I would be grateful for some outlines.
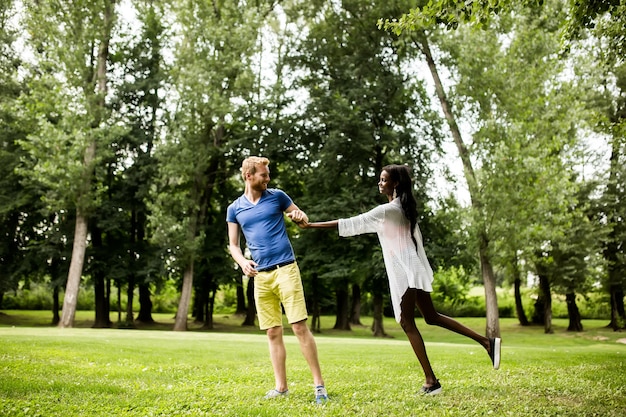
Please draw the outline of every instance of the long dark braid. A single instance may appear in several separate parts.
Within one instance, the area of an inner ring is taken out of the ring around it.
[[[409,220],[411,229],[411,238],[417,249],[417,241],[413,235],[417,222],[418,217],[417,204],[412,192],[412,184],[411,173],[409,167],[405,165],[399,165],[393,164],[383,167],[383,170],[387,172],[391,181],[397,183],[396,189],[396,195],[400,200],[404,215]]]

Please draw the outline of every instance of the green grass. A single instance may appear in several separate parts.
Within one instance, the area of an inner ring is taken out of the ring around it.
[[[149,330],[89,329],[91,312],[78,312],[76,328],[62,329],[46,326],[50,314],[46,312],[5,311],[0,317],[0,416],[417,416],[626,416],[626,346],[616,341],[626,335],[608,330],[604,321],[585,321],[586,330],[581,333],[567,333],[564,320],[555,320],[555,334],[545,335],[540,327],[521,328],[513,319],[502,319],[503,357],[501,370],[492,370],[487,354],[478,345],[456,334],[417,322],[426,340],[432,364],[445,390],[437,397],[422,397],[415,394],[423,382],[422,370],[402,332],[392,319],[384,323],[391,338],[373,339],[367,327],[357,327],[351,332],[332,331],[333,317],[322,318],[322,333],[316,335],[320,359],[331,401],[323,406],[314,405],[311,376],[293,335],[286,335],[290,392],[289,398],[264,401],[261,396],[274,385],[265,335],[255,328],[241,328],[241,317],[217,316],[215,331],[201,331],[193,324],[188,332],[159,331],[171,328],[172,317],[154,315],[159,322]],[[459,319],[478,331],[484,331],[484,318]]]

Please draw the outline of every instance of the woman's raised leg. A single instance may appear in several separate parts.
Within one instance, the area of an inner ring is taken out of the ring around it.
[[[437,312],[435,307],[434,307],[430,293],[422,290],[409,289],[408,291],[414,291],[416,295],[415,296],[416,304],[423,316],[426,323],[430,325],[435,325],[452,331],[472,339],[479,343],[488,351],[490,343],[488,338],[479,334],[450,317],[444,315]]]

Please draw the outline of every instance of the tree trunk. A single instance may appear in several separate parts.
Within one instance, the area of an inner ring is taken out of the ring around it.
[[[187,234],[189,240],[191,241],[197,238],[199,233],[200,225],[204,224],[209,207],[209,202],[212,196],[215,186],[217,169],[219,165],[219,158],[213,156],[210,160],[206,169],[197,175],[194,181],[194,190],[193,194],[197,196],[197,208],[191,212],[192,217],[188,227]],[[189,311],[189,306],[193,289],[194,273],[195,253],[189,253],[186,267],[183,274],[183,284],[173,331],[187,331],[187,318]],[[215,145],[218,146],[223,136],[223,126],[219,125],[215,130]]]
[[[76,203],[76,220],[72,253],[61,318],[58,325],[62,328],[73,327],[78,295],[86,250],[88,229],[88,217],[85,207],[88,202],[84,201],[90,189],[94,170],[93,164],[96,154],[96,142],[93,138],[85,149],[83,159],[83,173]],[[98,100],[94,101],[92,112],[94,119],[93,127],[98,127],[100,120],[100,115],[105,106],[104,98],[107,91],[107,63],[109,56],[109,44],[113,25],[115,0],[111,0],[105,3],[104,20],[103,24],[104,32],[99,46],[96,67],[96,73]],[[93,97],[93,87],[91,79],[87,79],[83,91],[88,99]]]
[[[255,320],[256,310],[254,296],[254,278],[249,278],[246,291],[247,303],[247,307],[245,319],[241,326],[255,326]]]
[[[152,312],[153,304],[151,300],[151,296],[150,283],[146,281],[145,274],[138,284],[139,300],[139,310],[137,320],[142,323],[154,323],[154,320],[152,316]],[[134,217],[136,218],[134,229],[132,230],[136,230],[137,242],[141,245],[146,243],[145,230],[146,228],[147,218],[144,211],[133,209],[133,213],[137,213]],[[136,255],[140,250],[134,250]],[[131,261],[136,262],[133,258]]]
[[[624,221],[623,217],[618,209],[623,204],[620,190],[623,166],[621,159],[622,151],[622,137],[614,133],[611,142],[610,168],[609,179],[604,197],[607,202],[607,212],[608,223],[611,227],[603,254],[607,263],[608,283],[611,311],[611,320],[608,326],[616,331],[626,327],[626,315],[624,309],[623,270],[623,263],[620,259],[620,246],[624,246],[619,229]],[[615,125],[623,124],[624,110],[612,115],[611,120]]]
[[[137,321],[144,323],[154,323],[154,320],[152,316],[152,310],[153,304],[151,300],[151,296],[150,285],[146,283],[138,285],[139,291],[139,304],[140,302],[139,312],[137,317]]]
[[[624,312],[624,292],[620,285],[611,285],[610,290],[611,321],[609,327],[616,331],[626,328],[626,316]]]
[[[208,290],[203,286],[195,286],[194,289],[195,289],[194,293],[192,311],[191,315],[195,322],[204,322],[206,308],[208,304]]]
[[[130,249],[128,252],[128,263],[127,286],[127,299],[125,325],[127,327],[134,327],[134,316],[133,309],[137,264],[136,260],[138,255],[136,251],[137,243],[138,239],[137,234],[138,233],[137,226],[137,210],[132,206],[130,220]]]
[[[187,331],[187,319],[193,284],[193,272],[194,264],[193,260],[189,260],[188,264],[183,273],[183,284],[174,326],[173,331]]]
[[[579,310],[576,303],[576,297],[575,293],[567,293],[566,296],[566,300],[569,320],[568,331],[574,331],[578,332],[583,331],[583,327]]]
[[[135,280],[135,276],[133,271],[128,276],[128,281],[126,295],[127,293],[127,303],[126,308],[125,327],[133,327],[134,319],[133,306],[134,300]]]
[[[216,294],[216,290],[212,289],[207,297],[206,308],[204,312],[205,319],[203,329],[210,330],[214,328],[213,315],[214,306],[214,302]]]
[[[382,294],[377,293],[373,295],[373,316],[372,331],[374,337],[386,337],[387,335],[384,329],[383,320],[383,302],[384,300]]]
[[[52,315],[53,313],[52,325],[53,325],[57,326],[60,321],[59,311],[60,309],[59,300],[60,286],[55,284],[53,290],[53,300]]]
[[[514,294],[516,313],[519,322],[521,326],[527,326],[530,324],[523,307],[521,292],[521,287],[522,283],[520,270],[518,258],[515,252],[513,252],[513,256],[511,256],[511,263],[514,286]]]
[[[109,317],[110,317],[111,297],[111,289],[112,281],[110,278],[106,278],[105,281],[105,288],[106,294],[105,298],[107,306],[107,310],[109,311]]]
[[[105,285],[105,275],[101,269],[102,268],[96,268],[93,272],[95,311],[95,316],[93,328],[109,328],[111,325],[109,314],[109,309],[108,300],[106,300]],[[102,235],[101,231],[97,226],[92,224],[92,232],[91,230],[92,243],[96,253],[101,253],[102,245]]]
[[[68,276],[62,310],[61,318],[57,327],[64,328],[68,328],[73,327],[77,305],[77,301],[83,267],[84,258],[86,250],[88,227],[88,218],[77,209],[72,256]]]
[[[354,325],[362,325],[360,318],[361,310],[361,287],[357,284],[352,284],[352,295],[351,312],[350,323]]]
[[[445,93],[430,47],[427,36],[424,32],[420,32],[415,42],[425,58],[434,82],[436,92],[463,165],[465,178],[467,183],[473,209],[480,215],[483,211],[479,188],[472,164],[469,151],[464,142],[454,115]],[[478,234],[479,252],[482,276],[484,284],[486,308],[486,333],[488,337],[500,337],[499,315],[496,291],[495,277],[489,255],[488,238],[484,225],[480,224]]]
[[[321,333],[321,315],[318,289],[319,285],[318,275],[314,272],[311,279],[311,306],[311,314],[312,318],[311,323],[311,331],[315,333]]]
[[[242,315],[246,314],[246,295],[243,286],[243,277],[239,277],[237,280],[236,289],[236,293],[237,305],[235,315]]]
[[[543,296],[544,308],[544,318],[543,322],[544,326],[544,331],[547,335],[553,333],[552,324],[552,308],[550,283],[548,277],[543,274],[539,274],[539,281],[541,292]]]
[[[93,328],[107,328],[111,327],[111,323],[109,315],[109,309],[108,300],[106,299],[105,286],[105,278],[102,271],[96,271],[93,273],[94,285],[95,311],[95,316]]]
[[[518,276],[514,281],[514,294],[516,310],[517,315],[520,325],[525,326],[531,325],[529,321],[524,310],[522,301],[521,292],[521,280]]]
[[[496,337],[500,337],[499,318],[499,314],[495,281],[495,277],[491,263],[488,254],[488,241],[485,233],[481,233],[480,246],[480,256],[481,268],[483,280],[485,296],[486,312],[486,335],[491,338]]]
[[[334,329],[339,330],[351,330],[350,322],[349,317],[349,298],[347,289],[345,285],[343,285],[336,290],[337,312],[336,317],[336,321]]]
[[[116,279],[117,297],[117,322],[118,324],[122,322],[122,312],[121,295],[122,291],[121,288],[121,284],[118,279],[117,281]]]

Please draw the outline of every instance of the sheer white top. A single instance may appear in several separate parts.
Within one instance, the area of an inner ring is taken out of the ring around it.
[[[417,242],[417,249],[411,238],[410,229],[410,223],[403,213],[400,201],[397,197],[389,203],[380,205],[367,212],[348,219],[339,219],[338,224],[339,236],[346,237],[369,233],[377,233],[382,248],[383,256],[390,287],[391,298],[396,321],[400,323],[400,305],[402,297],[408,288],[416,288],[432,293],[433,272],[426,256],[419,227],[416,225],[413,234]]]

